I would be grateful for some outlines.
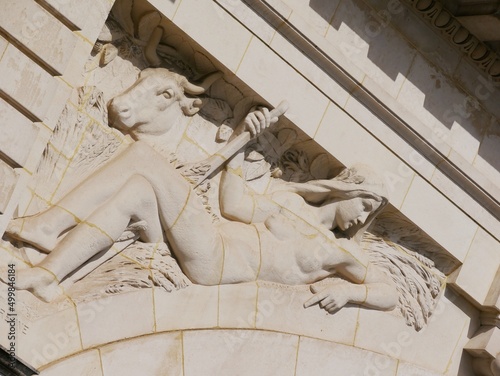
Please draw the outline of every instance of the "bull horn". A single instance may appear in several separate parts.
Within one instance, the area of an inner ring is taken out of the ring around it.
[[[195,95],[199,95],[203,93],[217,80],[221,77],[222,77],[223,73],[221,72],[215,72],[206,76],[203,80],[199,85],[193,84],[189,82],[188,83],[187,79],[183,86],[184,87],[184,91],[188,94]]]

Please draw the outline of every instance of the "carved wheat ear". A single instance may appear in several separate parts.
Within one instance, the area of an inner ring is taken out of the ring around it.
[[[345,168],[340,174],[335,177],[335,179],[346,183],[356,184],[360,184],[364,182],[365,179],[366,178],[360,175],[357,175],[357,170],[354,168]]]

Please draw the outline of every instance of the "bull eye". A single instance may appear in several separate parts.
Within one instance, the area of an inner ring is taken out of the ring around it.
[[[170,99],[174,96],[174,91],[171,89],[166,89],[162,94],[165,98]]]

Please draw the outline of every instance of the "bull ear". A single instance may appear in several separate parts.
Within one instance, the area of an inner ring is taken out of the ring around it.
[[[142,78],[150,76],[154,74],[158,74],[160,78],[164,76],[167,77],[174,74],[167,69],[165,68],[146,68],[139,73],[139,77]]]
[[[151,75],[155,72],[155,68],[146,68],[139,73],[139,77],[142,78],[147,77]]]
[[[215,72],[208,75],[204,78],[203,79],[201,83],[197,85],[195,84],[190,83],[186,80],[183,85],[185,93],[193,95],[199,95],[203,93],[217,80],[221,77],[222,77],[223,73],[221,72]]]

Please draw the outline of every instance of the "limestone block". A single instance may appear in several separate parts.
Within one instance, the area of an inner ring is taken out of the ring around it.
[[[484,73],[478,70],[476,66],[467,59],[462,59],[459,64],[454,75],[454,79],[472,95],[474,95],[484,107],[498,119],[500,118],[500,109],[498,105],[500,98],[500,91],[498,87],[498,84],[492,81],[491,77],[484,75]]]
[[[433,371],[427,370],[405,362],[399,362],[397,376],[407,376],[411,375],[412,376],[442,376],[442,374],[441,373],[437,373]]]
[[[213,2],[201,2],[194,0],[187,0],[181,2],[177,11],[173,19],[174,23],[214,56],[223,64],[232,71],[236,71],[252,37],[251,33],[222,8],[217,4]]]
[[[41,123],[35,123],[38,129],[38,133],[34,143],[33,143],[29,152],[29,155],[25,163],[24,167],[28,172],[33,173],[40,163],[40,159],[53,132]]]
[[[235,328],[250,329],[255,328],[257,311],[257,301],[258,287],[256,283],[248,283],[250,284],[226,285],[219,286],[219,301],[218,324],[220,327],[227,328]]]
[[[449,200],[459,207],[478,223],[494,236],[500,239],[500,228],[498,225],[498,221],[494,214],[493,214],[482,205],[475,200],[463,189],[453,181],[440,170],[436,168],[430,181],[440,192],[447,196]],[[494,197],[498,190],[490,186],[489,193]],[[486,180],[482,180],[476,181],[484,190],[488,191],[486,185],[479,184]],[[475,176],[468,176],[473,179]],[[455,154],[452,150],[451,155]]]
[[[474,375],[473,369],[473,362],[472,357],[463,350],[470,339],[471,334],[476,328],[480,326],[480,322],[478,312],[473,306],[467,308],[468,312],[474,311],[471,322],[464,328],[456,345],[456,350],[451,357],[447,371],[445,376],[464,375]]]
[[[104,376],[101,369],[100,355],[98,350],[91,350],[63,360],[48,367],[42,370],[40,374],[42,376],[65,376],[69,375],[80,376]]]
[[[303,303],[309,299],[312,295],[308,288],[295,291],[285,290],[267,286],[259,281],[258,304],[258,309],[256,319],[256,328],[302,335],[332,341],[349,345],[353,343],[356,330],[357,318],[359,307],[355,306],[345,307],[333,315],[329,314],[316,305],[308,308],[303,308]]]
[[[58,121],[64,107],[71,94],[72,87],[69,86],[68,83],[59,77],[57,77],[57,88],[52,98],[52,101],[48,110],[43,120],[44,124],[53,131]]]
[[[362,70],[352,63],[350,59],[342,53],[338,46],[329,42],[324,36],[324,34],[318,33],[318,24],[312,24],[307,20],[313,17],[314,12],[310,11],[311,15],[305,16],[299,11],[295,11],[280,0],[266,2],[274,9],[272,10],[278,13],[287,20],[294,28],[299,30],[318,50],[328,55],[330,59],[344,69],[355,81],[362,82],[365,74]],[[329,2],[310,2],[309,5],[312,9],[326,9],[327,13],[332,12],[331,4],[337,4],[336,0]],[[282,25],[278,25],[280,33],[286,33],[287,28]],[[294,1],[293,5],[304,9],[300,2]],[[301,50],[300,42],[297,49]],[[292,31],[292,38],[296,40]],[[279,33],[274,36],[277,37]]]
[[[341,1],[340,0],[336,0],[325,2],[306,2],[299,0],[283,0],[292,10],[294,14],[304,19],[315,31],[318,35],[324,36],[330,26],[330,21],[333,17]],[[275,0],[270,3],[273,4]]]
[[[275,11],[280,14],[280,15],[286,19],[290,17],[293,10],[289,5],[282,0],[270,0],[266,2],[273,8],[274,12]]]
[[[58,86],[58,81],[44,70],[11,44],[9,44],[0,62],[0,70],[2,73],[2,79],[0,82],[0,88],[4,93],[15,101],[39,121],[43,120],[49,110],[54,95]]]
[[[93,44],[97,39],[111,10],[114,1],[93,0],[91,6],[86,2],[84,5],[81,1],[78,7],[73,8],[74,10],[81,9],[79,17],[86,19],[86,23],[78,33]],[[76,4],[77,0],[71,0],[71,3]]]
[[[0,37],[0,61],[4,52],[8,45],[9,44],[7,40],[1,36]]]
[[[289,65],[255,37],[250,43],[239,68],[236,73],[244,81],[265,99],[275,106],[282,100],[286,98],[290,104],[290,108],[285,115],[307,134],[313,136],[328,104],[328,99]],[[294,88],[294,90],[284,93],[283,88]]]
[[[384,144],[386,147],[405,162],[401,164],[399,174],[404,175],[408,175],[410,167],[426,179],[431,179],[432,175],[436,168],[434,164],[417,151],[395,132],[383,121],[366,108],[355,96],[350,96],[345,106],[344,110],[369,132]]]
[[[77,40],[77,36],[75,35],[65,26],[44,9],[37,3],[30,0],[5,0],[2,5],[8,7],[9,11],[0,13],[0,23],[5,32],[17,41],[34,55],[41,59],[45,65],[51,68],[57,75],[61,75],[65,71]]]
[[[84,2],[73,0],[42,0],[42,2],[59,12],[67,21],[74,25],[74,29],[79,31],[79,33],[93,43],[99,34],[112,6],[112,2],[108,1],[92,0]]]
[[[338,83],[334,80],[323,70],[311,60],[304,58],[304,54],[282,36],[281,34],[277,33],[273,38],[271,45],[272,49],[304,76],[309,81],[325,94],[329,98],[343,108],[350,94]]]
[[[170,19],[172,19],[178,8],[181,3],[181,1],[168,1],[156,0],[152,0],[148,2],[152,5],[165,16]]]
[[[217,326],[218,295],[218,287],[213,287],[194,285],[186,289],[168,293],[161,289],[154,289],[154,296],[156,327],[156,331],[166,331],[182,329],[199,328],[209,328]]]
[[[4,213],[6,209],[15,187],[18,177],[17,173],[11,167],[1,160],[0,161],[0,213]]]
[[[184,350],[184,376],[211,375],[230,376],[237,375],[241,376],[266,375],[294,375],[298,341],[298,336],[272,332],[240,330],[218,330],[216,331],[186,331],[183,336]],[[271,351],[263,349],[273,349]]]
[[[481,328],[469,341],[464,348],[465,350],[475,357],[495,359],[500,352],[500,329],[496,327],[486,326]]]
[[[19,169],[15,171],[18,175],[18,177],[13,190],[3,212],[0,216],[0,234],[3,234],[6,228],[8,223],[14,214],[16,210],[17,204],[21,196],[26,193],[26,188],[28,181],[31,176],[27,170],[23,169]],[[0,175],[3,179],[2,172],[1,171]]]
[[[0,152],[20,166],[24,166],[28,158],[32,146],[36,139],[39,129],[32,122],[2,99],[0,99],[0,117],[2,121],[0,124]]]
[[[403,201],[414,175],[414,171],[408,168],[406,164],[397,157],[369,133],[358,123],[354,120],[344,111],[332,103],[328,109],[315,136],[315,140],[328,151],[334,155],[339,161],[348,166],[361,162],[368,165],[380,174],[386,184],[390,201],[395,207],[400,207]]]
[[[216,0],[218,4],[245,26],[249,30],[266,43],[270,43],[276,33],[276,30],[254,12],[246,3],[232,0]]]
[[[297,376],[320,375],[374,375],[395,376],[398,365],[397,360],[384,355],[356,348],[356,347],[322,341],[305,337],[300,337],[296,374]]]
[[[18,346],[18,356],[32,366],[38,368],[49,363],[80,351],[82,350],[78,319],[74,307],[70,302],[66,302],[68,308],[51,314],[31,322],[23,318],[19,318],[27,324],[27,328],[22,331],[19,327]],[[44,307],[40,307],[40,302],[35,298],[26,295],[18,291],[17,296],[18,301],[38,305],[38,312],[43,311]]]
[[[152,291],[148,289],[135,291],[118,295],[113,295],[107,298],[77,304],[78,319],[80,324],[83,347],[86,348],[122,339],[154,332],[154,312]]]
[[[401,208],[402,213],[416,224],[460,261],[464,260],[477,228],[477,224],[473,222],[470,218],[427,182],[416,175]]]
[[[500,282],[499,284],[500,278],[500,268],[499,268],[491,286],[486,297],[484,304],[486,306],[491,306],[496,308],[494,309],[500,310]]]
[[[479,171],[490,179],[492,183],[498,187],[500,187],[500,149],[497,147],[500,143],[500,123],[496,122],[497,133],[489,132],[485,134],[482,140],[476,157],[472,165]]]
[[[496,278],[500,265],[500,243],[480,227],[473,240],[469,250],[461,268],[450,281],[471,297],[480,305],[484,305],[489,291],[493,284],[500,282]]]
[[[493,183],[489,176],[490,175],[485,175],[479,171],[460,154],[459,151],[452,149],[448,155],[448,159],[460,169],[465,174],[478,185],[484,190],[488,192],[492,197],[500,197],[500,186]]]
[[[430,320],[427,327],[419,332],[415,332],[413,328],[407,326],[403,320],[397,316],[378,311],[368,310],[360,310],[356,335],[355,346],[387,355],[438,373],[444,373],[448,367],[457,365],[451,360],[460,363],[462,348],[466,341],[469,327],[475,318],[471,317],[474,312],[470,307],[464,311],[460,299],[451,294],[441,297],[437,308]]]
[[[371,14],[372,9],[360,0],[348,2],[344,1],[340,3],[326,35],[326,39],[332,44],[337,46],[356,65],[378,84],[384,88],[391,96],[396,97],[404,81],[417,51],[407,42],[390,26],[385,25]]]
[[[434,67],[418,54],[397,98],[400,103],[413,113],[425,124],[433,130],[443,143],[447,143],[468,161],[472,162],[478,150],[481,136],[481,129],[484,124],[491,124],[491,115],[486,112],[466,93],[460,89],[441,72]]]
[[[181,332],[169,333],[145,336],[126,341],[116,342],[101,348],[102,367],[104,376],[111,376],[115,375],[126,376],[146,375],[151,376],[173,375],[183,376],[183,361]]]
[[[93,45],[86,40],[79,38],[76,44],[67,67],[65,71],[63,76],[64,80],[74,87],[79,87],[84,85],[84,81],[85,75],[84,67],[89,57],[93,47]]]

